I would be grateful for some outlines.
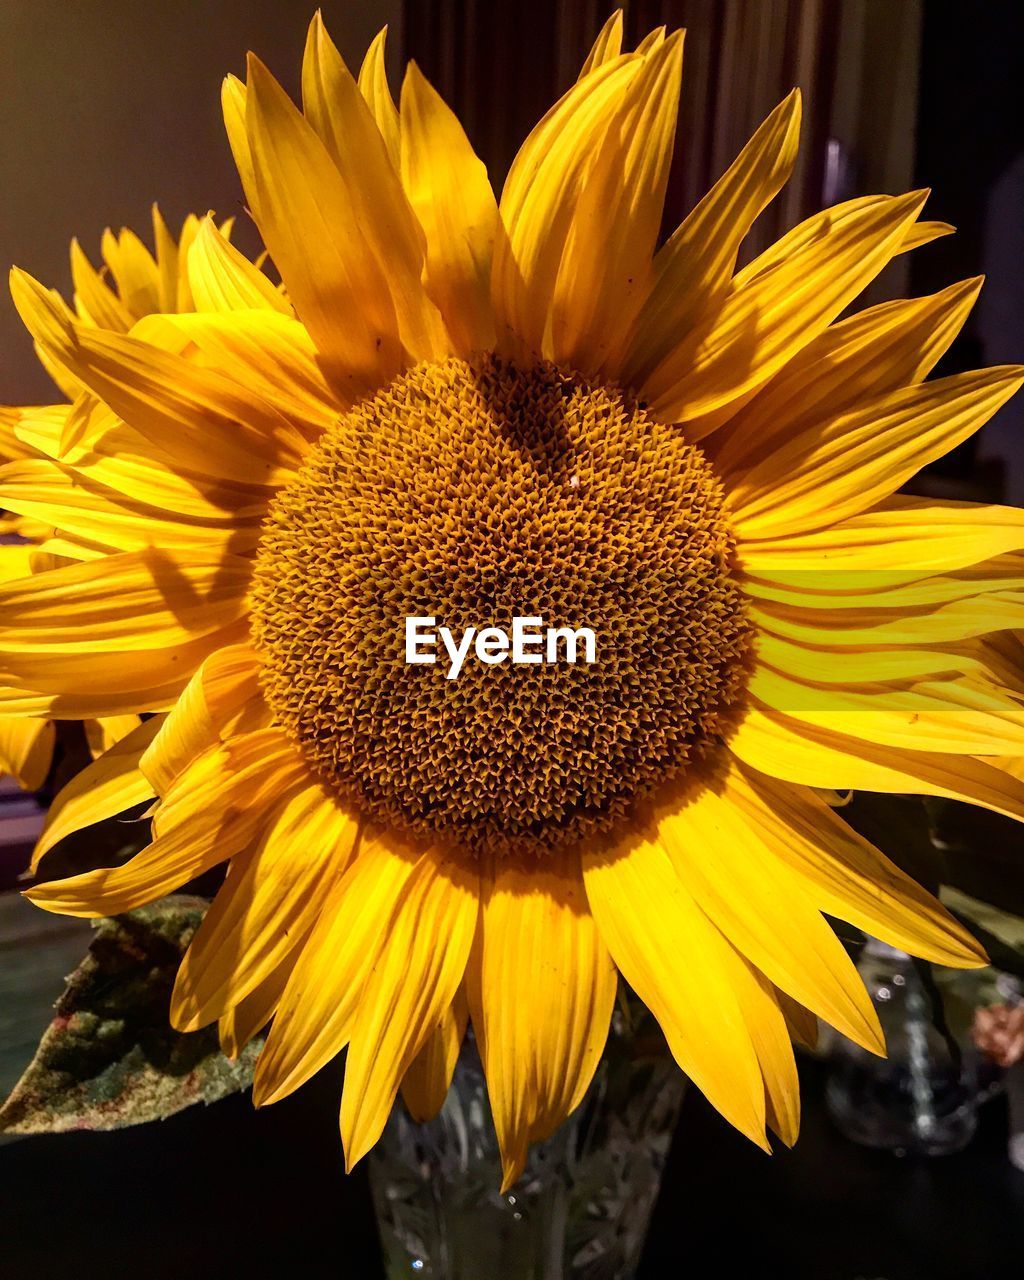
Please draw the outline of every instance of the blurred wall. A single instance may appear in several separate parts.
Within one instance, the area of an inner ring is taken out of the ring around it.
[[[301,52],[316,0],[37,0],[2,0],[0,7],[0,266],[19,265],[66,294],[69,290],[68,243],[75,234],[97,266],[99,238],[105,226],[131,225],[150,244],[150,203],[156,199],[173,229],[188,212],[242,213],[241,193],[221,123],[219,100],[222,76],[243,73],[246,50],[257,51],[293,92],[297,89]],[[0,294],[0,403],[34,403],[54,398],[52,385],[35,360],[29,340],[13,308],[4,282]],[[377,29],[389,22],[392,57],[400,50],[401,0],[321,0],[326,24],[354,70]]]

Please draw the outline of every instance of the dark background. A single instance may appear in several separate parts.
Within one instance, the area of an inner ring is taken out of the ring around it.
[[[344,1176],[336,1121],[341,1071],[328,1068],[294,1096],[256,1114],[244,1096],[188,1111],[161,1123],[110,1134],[75,1134],[29,1139],[0,1149],[0,1273],[12,1280],[164,1280],[265,1277],[311,1280],[383,1280],[365,1166]],[[779,1280],[990,1280],[1020,1276],[1024,1178],[1005,1160],[1006,1116],[1000,1102],[989,1103],[972,1146],[959,1154],[929,1161],[895,1157],[854,1147],[837,1135],[822,1112],[822,1065],[803,1060],[805,1118],[797,1148],[768,1157],[728,1126],[694,1089],[687,1094],[638,1280],[733,1276]]]

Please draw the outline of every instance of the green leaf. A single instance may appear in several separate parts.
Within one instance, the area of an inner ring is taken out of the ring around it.
[[[984,946],[994,967],[1018,977],[1024,977],[1024,918],[975,898],[952,886],[944,886],[940,895],[943,902],[965,925]]]
[[[170,995],[181,958],[209,904],[202,898],[174,895],[146,907],[99,922],[87,955],[70,979],[32,1062],[0,1110],[0,1131],[21,1134],[119,1128],[166,1117],[200,1101],[208,1103],[250,1086],[259,1043],[253,1041],[234,1064],[220,1052],[215,1026],[187,1035],[172,1030],[168,1018]]]

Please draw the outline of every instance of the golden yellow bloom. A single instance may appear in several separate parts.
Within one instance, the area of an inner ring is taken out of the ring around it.
[[[186,217],[177,240],[171,235],[157,205],[152,206],[154,255],[131,229],[105,230],[101,246],[106,275],[96,271],[75,239],[70,249],[74,314],[82,325],[124,333],[132,330],[136,323],[150,314],[201,309],[193,294],[188,269],[189,252],[204,224],[194,214]],[[36,343],[37,355],[71,403],[42,406],[0,406],[0,462],[24,461],[30,465],[6,471],[9,482],[39,477],[31,461],[49,457],[62,439],[76,430],[76,423],[96,407],[89,390],[63,366],[49,359],[44,348]],[[79,540],[73,547],[48,524],[31,516],[0,515],[0,535],[14,534],[14,538],[0,542],[0,581],[8,581],[68,559],[83,558],[89,549]],[[52,721],[0,715],[0,773],[11,773],[26,791],[40,787],[49,772],[56,735]],[[94,755],[100,755],[139,723],[137,715],[101,718],[86,725]],[[229,238],[232,219],[217,229],[217,234]],[[200,241],[196,253],[201,253],[212,227]],[[53,477],[52,462],[44,470]],[[200,292],[199,303],[207,301]]]
[[[46,909],[87,916],[128,910],[227,860],[230,870],[179,972],[172,1017],[185,1030],[218,1020],[229,1052],[273,1018],[254,1087],[258,1104],[284,1097],[348,1045],[341,1128],[350,1165],[375,1143],[399,1089],[417,1117],[441,1104],[469,1016],[483,1056],[508,1185],[521,1171],[529,1143],[548,1135],[581,1099],[602,1052],[620,973],[657,1016],[678,1062],[730,1122],[763,1146],[766,1124],[791,1143],[799,1122],[792,1040],[816,1013],[874,1052],[884,1047],[871,1003],[823,912],[944,965],[980,965],[981,951],[940,905],[843,823],[818,792],[843,787],[952,796],[1024,818],[1024,789],[1002,761],[1023,754],[1019,647],[1010,630],[1024,627],[1024,512],[893,496],[909,476],[974,432],[1023,381],[1015,368],[923,381],[965,319],[979,282],[837,318],[892,257],[944,230],[919,220],[925,193],[856,199],[812,217],[738,272],[736,254],[752,222],[786,181],[796,157],[800,98],[789,96],[663,248],[656,245],[678,106],[683,35],[658,33],[623,55],[618,16],[607,25],[578,82],[526,139],[498,201],[458,121],[412,65],[396,108],[384,82],[382,36],[354,80],[317,18],[309,31],[300,113],[258,59],[223,89],[226,123],[248,202],[288,295],[221,244],[196,267],[208,312],[155,318],[126,336],[82,326],[26,275],[14,273],[15,301],[46,357],[87,386],[98,406],[68,449],[51,449],[33,488],[0,473],[0,501],[88,542],[90,556],[0,589],[0,710],[27,716],[159,713],[93,767],[108,799],[141,774],[157,798],[153,843],[125,866],[35,887],[29,895]],[[450,681],[444,667],[404,661],[403,621],[431,615],[453,633],[537,615],[552,627],[595,628],[596,661],[521,665],[473,659]],[[58,829],[71,827],[87,781],[57,809]]]
[[[200,277],[194,292],[187,263],[195,245],[196,260],[212,252],[231,252],[219,242],[229,240],[233,218],[218,226],[189,213],[176,240],[155,204],[152,213],[153,253],[131,229],[105,230],[101,245],[104,274],[94,268],[76,238],[69,250],[74,288],[73,312],[64,307],[65,316],[76,316],[80,325],[129,334],[146,315],[203,310],[210,303]],[[0,462],[23,463],[5,470],[6,482],[30,500],[38,485],[60,483],[52,459],[74,438],[91,413],[103,410],[89,389],[64,366],[46,356],[46,349],[36,342],[36,353],[70,403],[0,406]],[[0,542],[0,581],[9,581],[69,560],[88,558],[103,548],[78,537],[33,516],[0,516],[0,534],[15,534],[15,540]],[[27,792],[41,786],[50,770],[55,738],[54,724],[46,719],[0,715],[0,773],[10,773]],[[85,723],[93,755],[99,756],[138,726],[138,716],[105,716]],[[96,811],[93,821],[107,814]],[[117,813],[124,805],[119,796]]]

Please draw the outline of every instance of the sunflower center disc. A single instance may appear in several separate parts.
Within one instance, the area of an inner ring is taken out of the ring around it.
[[[702,452],[620,393],[544,363],[524,370],[489,357],[417,367],[342,417],[312,449],[295,479],[276,497],[260,543],[253,596],[255,640],[265,660],[265,691],[274,714],[321,778],[372,820],[481,851],[546,851],[611,826],[627,815],[633,802],[692,763],[742,689],[750,637],[737,586],[729,577],[732,544],[718,483]],[[453,681],[441,646],[434,666],[406,662],[405,618],[431,616],[458,640],[469,627],[513,629],[514,617],[541,617],[545,627],[591,628],[595,636],[595,661],[488,664],[469,656]]]

